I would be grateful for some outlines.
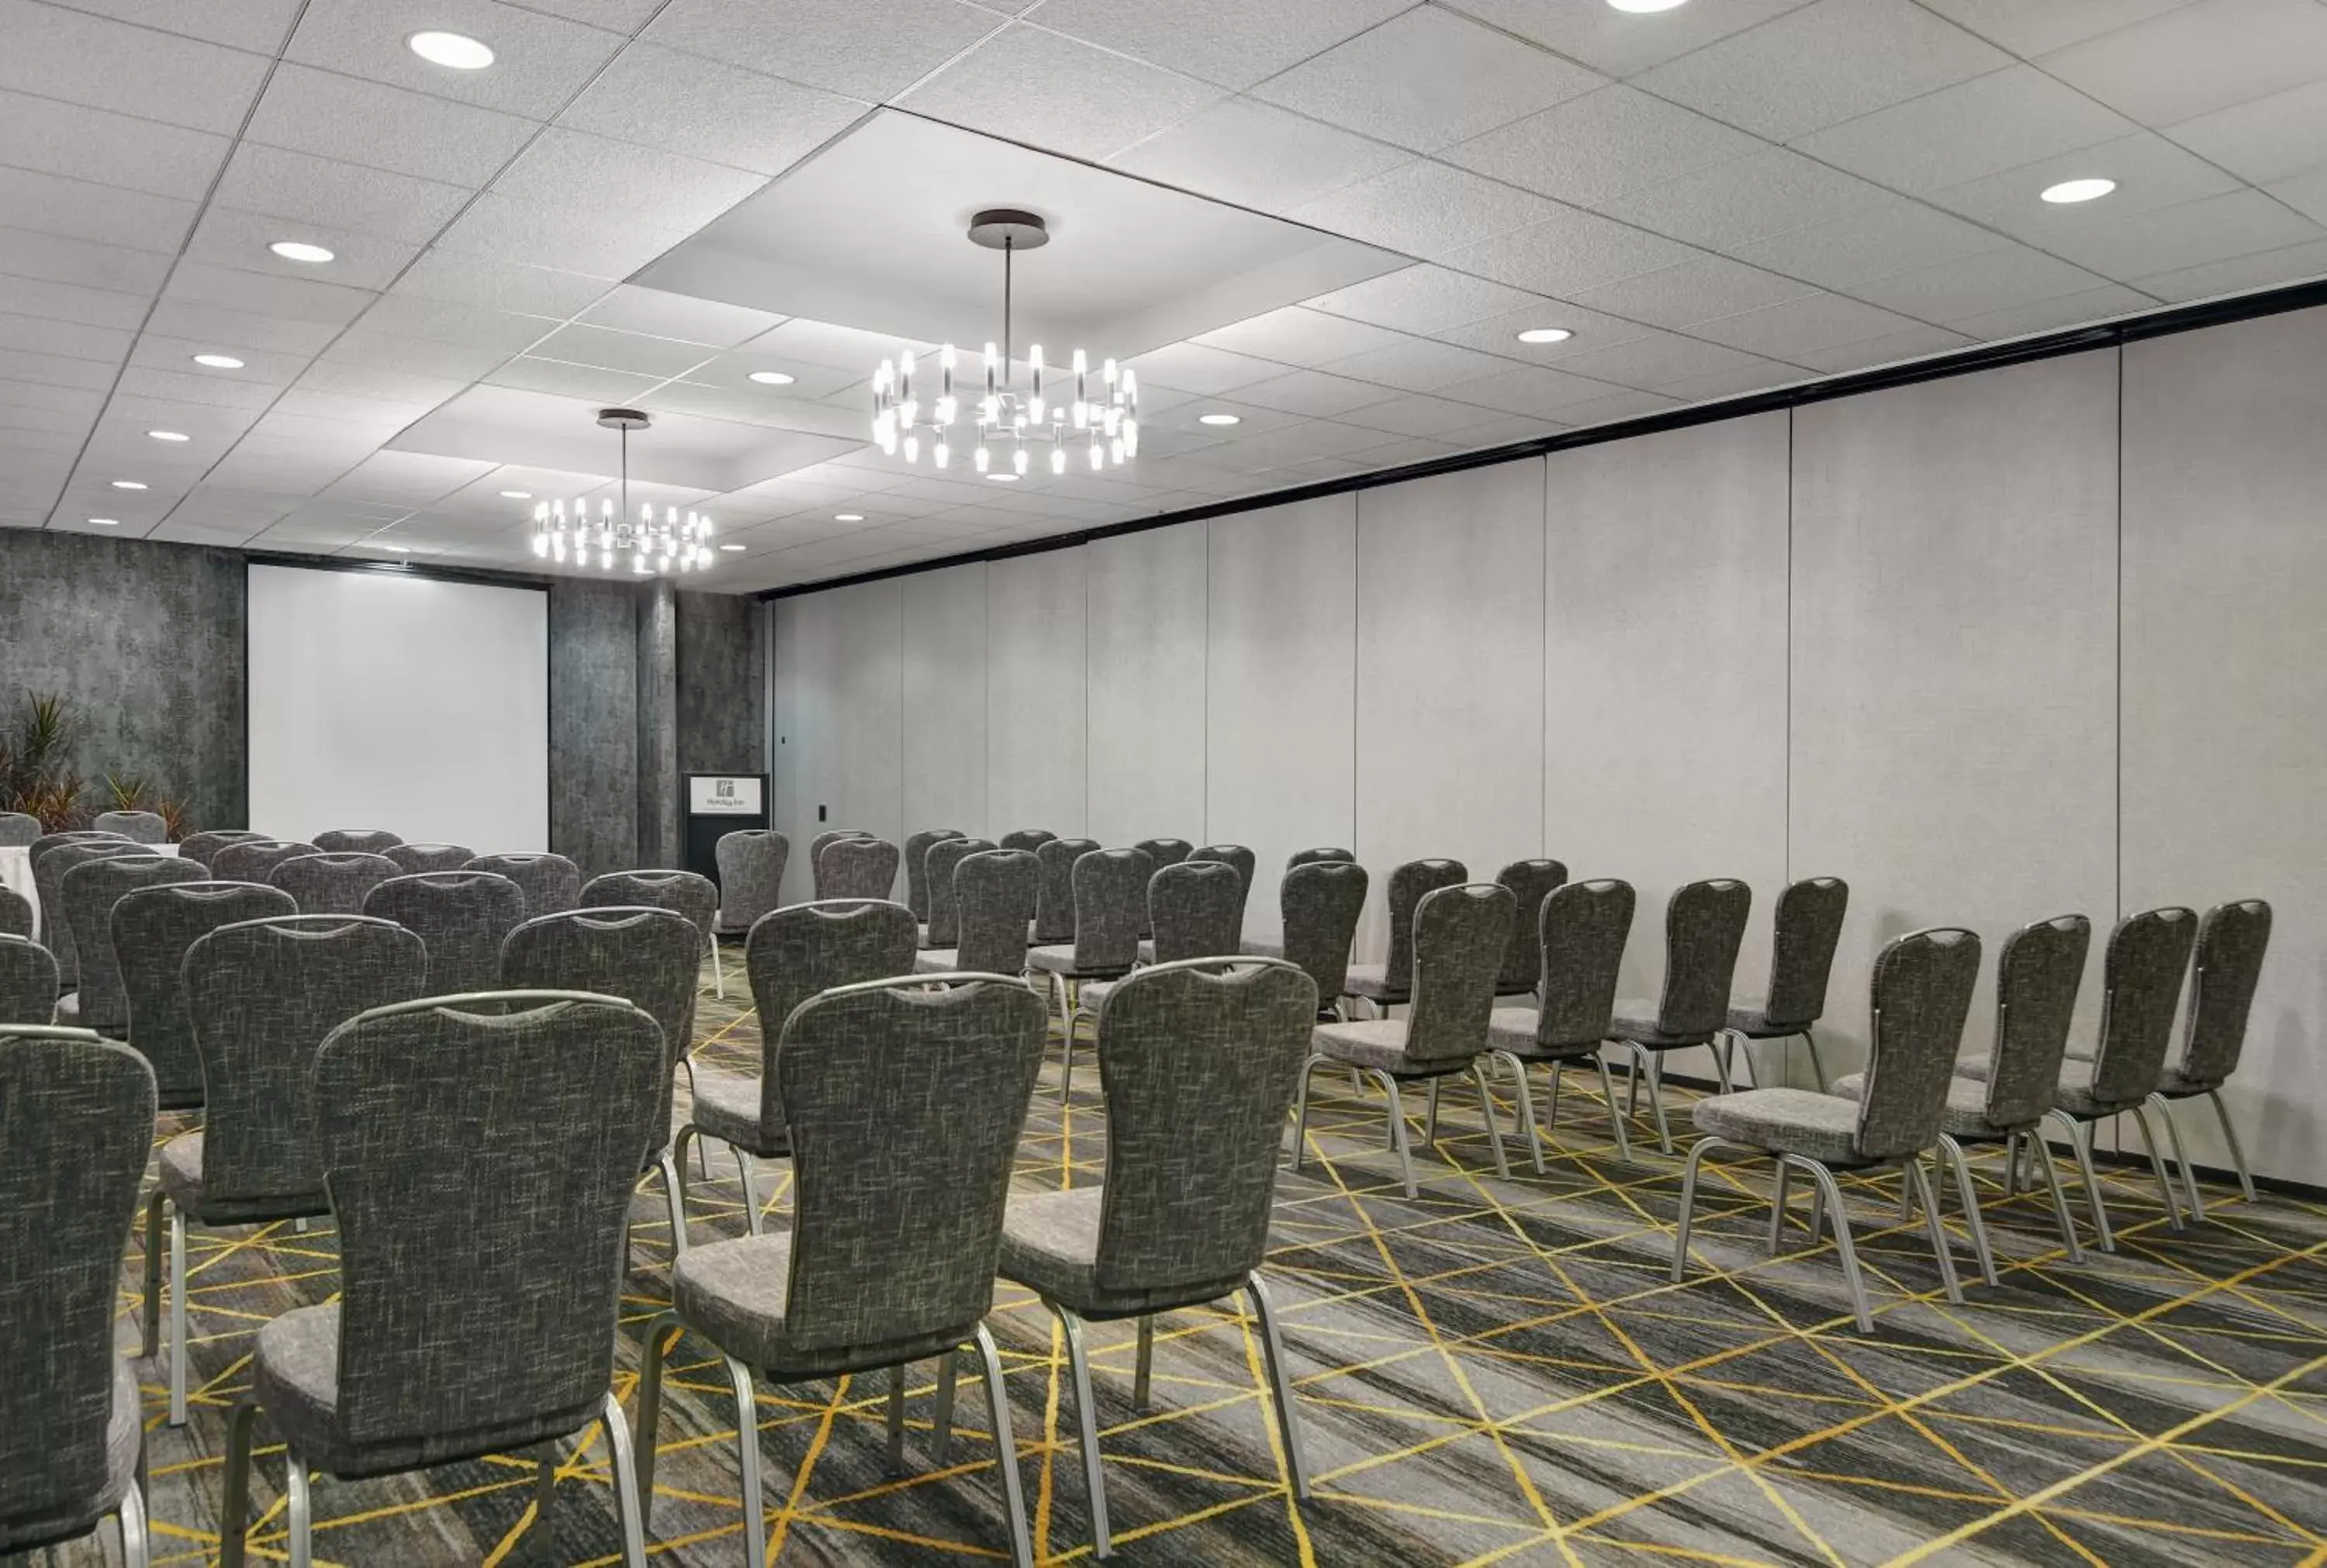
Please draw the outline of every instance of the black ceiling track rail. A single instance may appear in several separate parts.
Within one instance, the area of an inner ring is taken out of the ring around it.
[[[2136,316],[1995,343],[1977,345],[1930,358],[1855,371],[1599,426],[1190,508],[1148,517],[816,582],[762,590],[754,597],[771,601],[979,563],[989,563],[1076,546],[1108,538],[1503,463],[1559,452],[2091,350],[2327,304],[2327,278],[2244,294],[2163,308]]]
[[[544,574],[515,573],[488,568],[471,568],[342,557],[306,555],[288,553],[233,550],[246,565],[382,574],[503,587],[549,589],[557,579]]]

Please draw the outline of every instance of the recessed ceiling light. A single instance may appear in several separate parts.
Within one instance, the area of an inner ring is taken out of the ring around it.
[[[845,522],[855,522],[864,520],[864,514],[851,512],[835,513],[835,520]]]
[[[127,490],[145,490],[148,487],[145,482],[124,480],[117,480],[111,482],[113,488]]]
[[[494,51],[481,41],[461,34],[440,31],[423,31],[411,35],[407,43],[415,54],[432,63],[460,70],[480,70],[491,65],[495,59]]]
[[[737,543],[725,543],[718,547],[724,552],[742,552],[747,548],[744,545]]]
[[[2106,178],[2084,178],[2060,182],[2044,189],[2040,194],[2042,201],[2054,204],[2074,204],[2096,200],[2116,190],[2116,182]]]
[[[99,518],[93,517],[86,519],[90,525],[108,527],[120,526],[117,518]]]
[[[146,433],[151,439],[170,443],[183,443],[191,440],[187,434],[173,431],[155,429]]]
[[[1676,9],[1687,0],[1607,0],[1612,8],[1630,14],[1652,14]]]
[[[245,367],[245,360],[228,355],[214,353],[201,353],[192,357],[194,363],[206,368],[219,369],[238,369]]]
[[[318,265],[334,260],[334,252],[322,247],[304,242],[285,240],[271,243],[268,247],[273,254],[284,259],[303,264]]]
[[[1207,413],[1199,415],[1199,424],[1216,426],[1229,426],[1241,424],[1240,415],[1229,413]]]
[[[503,490],[499,492],[501,499],[532,499],[532,493],[519,490]]]
[[[773,370],[762,370],[750,373],[747,378],[755,383],[771,386],[786,386],[794,384],[796,378],[790,374]]]
[[[413,547],[407,545],[392,543],[387,543],[378,546],[388,551],[397,553],[410,553]]]
[[[995,471],[986,475],[991,481],[1009,483],[1017,482],[1020,476],[1013,472],[1002,471]]]
[[[1569,340],[1574,335],[1571,330],[1556,327],[1538,327],[1523,330],[1517,334],[1517,340],[1522,343],[1534,344],[1545,344],[1560,342]]]

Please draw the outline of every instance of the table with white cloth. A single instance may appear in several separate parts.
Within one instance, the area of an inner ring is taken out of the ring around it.
[[[35,938],[46,943],[46,931],[41,919],[41,908],[31,863],[30,846],[0,846],[0,882],[23,898],[33,910]],[[180,853],[176,844],[158,844],[139,846],[154,854],[175,856]]]

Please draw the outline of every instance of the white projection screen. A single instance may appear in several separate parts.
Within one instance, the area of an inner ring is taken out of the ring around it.
[[[332,827],[388,828],[409,841],[465,844],[481,853],[548,849],[547,593],[537,589],[492,586],[394,573],[252,565],[248,570],[248,816],[252,828],[299,840]]]

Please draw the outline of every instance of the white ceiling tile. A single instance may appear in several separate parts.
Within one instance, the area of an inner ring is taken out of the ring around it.
[[[1323,367],[1332,373],[1414,392],[1428,392],[1509,369],[1510,361],[1474,350],[1427,338],[1398,337],[1392,343],[1330,362]]]
[[[199,199],[209,187],[231,144],[226,137],[20,92],[0,92],[0,161],[13,166],[182,199]]]
[[[1237,387],[1237,399],[1269,408],[1322,418],[1383,402],[1396,396],[1388,388],[1374,384],[1306,369]]]
[[[2070,264],[2025,247],[2012,245],[1975,256],[1921,267],[1854,285],[1849,292],[1859,297],[1926,322],[1948,322],[2101,286],[2107,281]]]
[[[492,197],[555,214],[584,213],[598,220],[658,229],[693,230],[707,223],[767,183],[760,174],[556,126],[547,129],[508,165],[491,188]]]
[[[1562,421],[1574,429],[1640,418],[1680,406],[1681,399],[1659,392],[1627,391],[1564,406],[1555,411]]]
[[[1657,389],[1662,394],[1689,403],[1721,400],[1811,378],[1799,366],[1766,359],[1724,370],[1668,383]]]
[[[1238,401],[1232,396],[1192,398],[1161,414],[1142,413],[1143,458],[1147,436],[1158,434],[1172,434],[1217,442],[1279,428],[1306,416],[1284,410]],[[1233,414],[1240,423],[1233,426],[1206,426],[1200,422],[1204,414]],[[1414,400],[1398,400],[1369,406],[1385,408],[1401,406]],[[1184,452],[1193,448],[1183,443],[1178,450]]]
[[[285,317],[295,321],[344,327],[378,296],[369,291],[324,282],[274,275],[189,259],[181,262],[170,275],[167,294],[170,299],[220,306],[255,315]]]
[[[1651,331],[1626,341],[1565,358],[1556,366],[1560,371],[1632,388],[1653,388],[1687,378],[1733,371],[1760,363],[1755,355],[1695,338],[1664,331]]]
[[[149,296],[160,289],[170,273],[171,258],[153,252],[9,228],[0,228],[0,275],[33,278]]]
[[[395,508],[427,506],[492,471],[497,465],[489,462],[411,453],[385,451],[368,458],[326,489],[320,499],[339,503],[371,503]]]
[[[8,38],[8,48],[0,53],[0,87],[203,131],[229,135],[239,126],[265,75],[268,61],[260,55],[28,0],[0,0],[0,35]]]
[[[302,390],[338,393],[400,403],[434,406],[459,394],[473,378],[452,378],[423,375],[393,369],[332,359],[320,359],[308,367],[295,384]]]
[[[58,355],[0,349],[0,378],[100,392],[112,387],[116,378],[116,366],[101,362]]]
[[[285,52],[285,59],[432,96],[539,120],[550,118],[603,67],[624,41],[621,34],[491,0],[309,0]],[[497,52],[490,70],[459,70],[425,61],[406,46],[407,37],[422,27],[449,30],[481,40]]]
[[[483,187],[538,128],[533,122],[516,117],[286,62],[276,68],[246,134],[250,141],[471,188]]]
[[[2145,20],[2189,4],[2192,0],[1921,0],[1930,8],[2018,55],[2032,57]]]
[[[1807,0],[1726,0],[1718,5],[1703,4],[1650,15],[1618,12],[1603,0],[1445,0],[1451,7],[1541,43],[1611,76],[1627,77],[1797,8]]]
[[[2052,74],[2146,125],[2162,126],[2327,78],[2327,8],[2313,0],[2201,0],[2191,5],[2046,54],[2038,63]]]
[[[528,350],[534,357],[662,378],[678,376],[713,356],[705,346],[595,326],[569,324],[550,334]]]
[[[626,284],[616,286],[578,317],[588,323],[724,349],[746,341],[779,325],[783,318],[773,313],[724,303]]]
[[[238,147],[212,198],[222,206],[295,222],[418,243],[431,239],[473,194],[469,188],[248,142]]]
[[[1689,260],[1701,254],[1687,245],[1579,210],[1555,209],[1555,215],[1530,226],[1445,255],[1443,259],[1449,266],[1546,294],[1571,299],[1584,289]]]
[[[629,34],[635,32],[659,10],[663,0],[523,0],[528,8]]]
[[[2057,238],[2050,247],[2070,260],[2110,278],[2123,279],[2175,270],[2327,238],[2327,230],[2259,191],[2242,190],[2154,212],[2129,215],[2113,223]]]
[[[208,337],[184,338],[151,327],[137,336],[130,359],[132,364],[183,375],[207,382],[231,387],[278,387],[289,385],[308,364],[313,355],[304,350],[268,351],[239,344],[230,345],[245,362],[240,369],[229,370],[196,365],[192,356],[223,346],[218,339]]]
[[[1348,40],[1410,6],[1415,0],[1176,0],[1170,5],[1145,5],[1139,0],[1048,0],[1034,16],[1039,24],[1113,51],[1231,88],[1244,89]]]
[[[1939,327],[1926,325],[1829,349],[1804,351],[1799,362],[1824,373],[1836,374],[1943,353],[1966,345],[1971,341],[1961,334]]]
[[[560,126],[769,175],[778,174],[852,124],[867,110],[864,103],[692,54],[639,42],[627,48],[559,119]]]
[[[1540,304],[1540,297],[1529,292],[1424,263],[1404,268],[1305,301],[1310,307],[1399,331],[1429,333]]]
[[[380,306],[377,307],[332,342],[323,358],[328,360],[461,381],[473,380],[498,367],[512,350],[468,341],[445,341],[388,332],[375,324]],[[383,300],[382,306],[397,303]]]
[[[206,263],[302,282],[317,281],[365,289],[384,289],[420,252],[420,244],[237,210],[215,203],[207,208],[184,248],[187,262]],[[318,244],[333,252],[333,260],[318,266],[294,262],[275,255],[268,247],[283,239]]]
[[[1820,294],[1699,323],[1691,330],[1697,335],[1771,359],[1802,363],[1802,354],[1911,330],[1921,323],[1891,312],[1836,294]]]
[[[895,96],[1003,23],[999,17],[958,0],[768,0],[741,7],[727,0],[674,0],[641,34],[641,39],[871,103]]]
[[[1761,238],[1902,203],[1894,194],[1784,148],[1771,148],[1631,192],[1601,204],[1606,215],[1705,247],[1726,251]]]
[[[1604,78],[1436,6],[1418,6],[1261,83],[1254,95],[1318,118],[1424,152],[1435,151],[1604,85]]]
[[[343,341],[360,345],[374,334],[402,340],[426,341],[491,357],[494,362],[525,350],[562,323],[555,318],[491,309],[488,306],[396,293],[380,297]]]
[[[2218,262],[2134,280],[2134,285],[2145,293],[2170,302],[2180,303],[2313,278],[2327,274],[2327,242],[2313,243]]]
[[[746,347],[703,359],[687,371],[686,379],[702,387],[736,392],[760,403],[790,408],[832,396],[846,387],[862,387],[865,381],[862,364],[845,369],[819,366]],[[793,376],[793,382],[777,387],[751,381],[752,374],[767,370]]]
[[[136,334],[126,330],[44,319],[40,317],[0,313],[0,347],[91,359],[116,366],[129,356]]]
[[[509,200],[489,192],[482,195],[440,235],[431,258],[449,251],[505,263],[567,267],[610,281],[633,274],[685,239],[689,230],[624,223],[619,212],[565,210]]]
[[[1655,329],[1559,300],[1538,298],[1534,304],[1498,316],[1429,333],[1435,338],[1531,364],[1547,364],[1655,332]],[[1521,342],[1518,336],[1521,331],[1547,327],[1562,328],[1572,334],[1568,340],[1547,343]]]
[[[1846,287],[1852,284],[2003,247],[2011,242],[1990,230],[1918,203],[1905,202],[1739,246],[1733,253],[1737,259],[1829,288]]]
[[[608,278],[550,266],[432,250],[415,263],[397,283],[393,296],[416,296],[527,314],[564,318],[576,313],[601,299],[614,285]]]
[[[299,8],[299,0],[204,0],[199,5],[157,6],[152,0],[63,0],[72,8],[269,56],[278,50],[288,34],[291,22]]]
[[[1767,145],[1758,138],[1631,87],[1615,83],[1445,149],[1439,156],[1452,163],[1573,204],[1591,206],[1685,173],[1745,155]]]
[[[914,88],[900,100],[902,107],[970,129],[1033,145],[1070,156],[1103,160],[1223,98],[1223,90],[1028,25],[1012,25]]]
[[[1313,367],[1371,350],[1395,345],[1401,341],[1397,333],[1346,318],[1294,305],[1284,307],[1198,335],[1191,341],[1206,347],[1276,360],[1285,365]]]
[[[541,359],[521,357],[509,361],[485,378],[491,384],[610,404],[636,398],[658,384],[661,378],[584,367]]]
[[[2140,126],[2031,66],[2021,64],[1985,75],[1797,139],[1799,150],[1903,192],[1916,195],[2136,133]]]
[[[1294,208],[1285,215],[1296,221],[1411,255],[1440,258],[1455,250],[1554,218],[1564,210],[1537,195],[1442,163],[1418,159]]]
[[[258,313],[183,297],[166,297],[155,303],[147,327],[148,334],[166,334],[200,345],[187,351],[227,352],[257,363],[256,354],[281,354],[305,358],[320,350],[340,331],[341,323]]]
[[[2278,180],[2327,163],[2327,80],[2236,105],[2170,126],[2165,133],[2171,139],[2248,180],[2260,183]]]
[[[1113,167],[1225,201],[1279,213],[1410,160],[1400,149],[1255,101],[1238,98],[1216,103],[1114,157]]]
[[[10,402],[0,402],[0,427],[14,431],[35,431],[59,434],[85,434],[91,427],[90,416],[79,411],[50,406],[26,406]]]
[[[294,417],[312,417],[321,422],[344,425],[375,445],[434,406],[431,403],[386,399],[295,387],[282,394],[266,417],[270,421]]]
[[[1444,390],[1445,397],[1516,415],[1541,415],[1553,408],[1605,396],[1621,389],[1612,384],[1545,367],[1518,367],[1472,381],[1460,383]]]
[[[795,359],[812,365],[849,371],[858,378],[868,378],[883,359],[894,357],[902,350],[923,350],[935,346],[892,335],[796,317],[743,345],[738,351],[772,356],[773,368],[785,368],[785,361]]]
[[[0,375],[0,407],[31,407],[79,415],[85,423],[95,420],[106,403],[106,393],[101,389],[73,389]]]
[[[2156,302],[2133,289],[2112,284],[2092,289],[2007,307],[1951,321],[1949,325],[1977,339],[1992,340],[2081,325],[2112,316],[2145,310]]]
[[[2048,247],[2059,237],[2111,225],[2134,213],[2156,210],[2237,189],[2237,180],[2152,132],[2141,133],[1928,193],[1924,200],[2033,245]],[[2059,181],[2102,176],[2116,181],[2118,189],[2100,200],[2077,204],[2050,204],[2040,200],[2041,191]]]
[[[2274,182],[2266,188],[2269,194],[2317,221],[2327,224],[2327,165],[2317,170],[2284,181]]]
[[[1162,348],[1126,361],[1136,372],[1144,390],[1148,383],[1201,395],[1230,392],[1281,375],[1283,368],[1274,363],[1182,342]]]
[[[1808,5],[1645,72],[1636,85],[1772,140],[1785,141],[2012,63],[2008,55],[1907,0],[1818,0]]]
[[[0,167],[0,208],[16,226],[32,230],[173,256],[182,244],[198,210],[196,202],[19,169]]]
[[[1587,307],[1651,324],[1675,329],[1814,293],[1810,286],[1722,257],[1706,257],[1580,293],[1575,297]]]

